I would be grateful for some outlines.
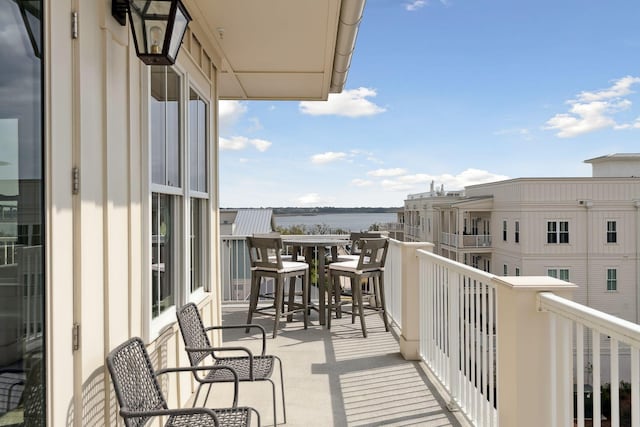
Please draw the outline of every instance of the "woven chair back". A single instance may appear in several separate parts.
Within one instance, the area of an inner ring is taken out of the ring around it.
[[[133,411],[148,411],[160,409],[167,409],[167,405],[155,375],[154,370],[145,346],[140,338],[134,337],[120,345],[110,352],[107,358],[107,365],[120,407]],[[136,417],[134,418],[125,418],[125,426],[130,427],[145,426],[150,417]]]
[[[188,303],[179,309],[177,313],[177,318],[182,336],[184,341],[185,347],[201,349],[212,347],[208,337],[197,306],[193,303]],[[189,351],[188,354],[190,360],[191,366],[196,366],[211,353],[210,351],[196,352]]]

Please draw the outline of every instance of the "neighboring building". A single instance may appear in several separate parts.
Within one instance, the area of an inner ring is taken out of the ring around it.
[[[223,301],[228,302],[248,301],[250,293],[250,263],[246,243],[246,237],[255,234],[267,234],[275,231],[275,220],[272,209],[220,209],[220,225],[221,247],[220,254],[221,268],[221,284]]]
[[[220,218],[218,202],[218,100],[324,100],[344,87],[365,0],[323,0],[278,2],[257,0],[237,1],[183,0],[192,18],[184,36],[175,66],[146,66],[138,59],[130,26],[122,26],[112,14],[112,6],[122,0],[60,1],[46,0],[0,1],[2,72],[0,76],[0,425],[21,418],[25,406],[42,409],[26,425],[69,426],[118,425],[115,400],[103,362],[110,350],[131,336],[142,336],[156,362],[163,366],[188,365],[175,319],[175,308],[191,300],[200,306],[206,323],[219,324],[221,320],[220,251]],[[190,378],[169,381],[165,391],[172,407],[186,401],[192,391]],[[152,26],[139,41],[157,49],[152,36],[161,27]],[[150,10],[156,20],[164,16],[155,4]],[[147,10],[145,2],[135,1],[136,6]]]
[[[388,237],[400,241],[404,241],[404,210],[401,210],[396,213],[397,217],[396,222],[392,222],[379,224],[378,231],[385,232]]]
[[[498,275],[552,276],[580,285],[574,296],[575,301],[640,324],[640,154],[615,154],[587,160],[593,166],[593,176],[582,178],[521,178],[470,186],[459,192],[431,191],[426,193],[409,195],[405,203],[405,241],[432,241],[438,254]]]

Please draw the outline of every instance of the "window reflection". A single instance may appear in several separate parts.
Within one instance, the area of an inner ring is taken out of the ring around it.
[[[2,63],[0,70],[0,425],[19,425],[40,426],[45,424],[44,412],[44,303],[42,193],[42,146],[41,45],[41,1],[16,0],[0,2],[0,27],[3,33],[0,48]]]

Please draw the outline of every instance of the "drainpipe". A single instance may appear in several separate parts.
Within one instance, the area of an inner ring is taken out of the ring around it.
[[[636,323],[640,323],[640,260],[640,200],[634,200],[634,205],[636,209],[636,232],[635,247],[636,269],[636,310],[635,308],[636,315],[635,319]]]
[[[336,41],[336,45],[333,64],[333,71],[330,88],[330,93],[340,93],[344,88],[350,66],[351,59],[355,48],[355,44],[359,25],[362,18],[366,0],[342,0]]]
[[[580,204],[584,206],[586,215],[585,236],[586,243],[585,247],[586,265],[585,271],[586,281],[586,305],[590,307],[590,295],[589,288],[590,284],[589,265],[589,243],[590,245],[589,236],[590,218],[589,211],[593,205],[593,201],[589,200],[582,201],[581,199]]]

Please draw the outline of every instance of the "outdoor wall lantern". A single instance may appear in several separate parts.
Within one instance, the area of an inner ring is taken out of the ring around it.
[[[112,15],[122,26],[126,25],[126,15],[129,14],[129,21],[138,58],[148,65],[174,65],[188,24],[192,20],[190,15],[180,0],[112,0]]]

